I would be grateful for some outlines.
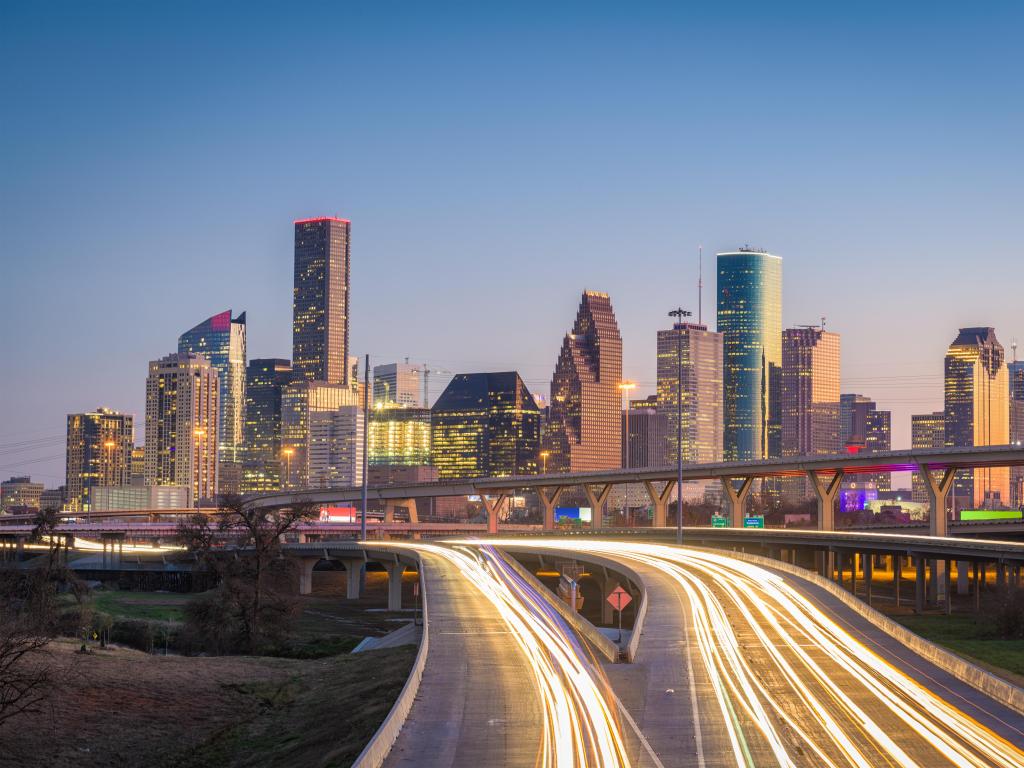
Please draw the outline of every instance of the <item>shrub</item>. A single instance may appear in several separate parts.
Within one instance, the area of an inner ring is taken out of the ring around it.
[[[1003,639],[1019,640],[1024,639],[1024,589],[1017,587],[1006,587],[999,592],[993,616],[996,634]]]

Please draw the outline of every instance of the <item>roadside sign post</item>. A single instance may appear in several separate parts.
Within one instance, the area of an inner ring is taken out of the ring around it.
[[[621,586],[617,586],[609,595],[607,599],[608,603],[618,612],[618,635],[617,642],[621,648],[622,638],[622,611],[632,600],[631,596]]]
[[[415,598],[414,625],[419,625],[422,623],[420,617],[420,584],[418,579],[413,585],[413,594]]]
[[[759,528],[763,529],[765,526],[765,520],[763,515],[758,515],[756,516],[748,516],[744,518],[744,528]]]
[[[712,527],[715,528],[725,528],[730,527],[730,520],[728,517],[720,515],[713,515],[711,519]]]

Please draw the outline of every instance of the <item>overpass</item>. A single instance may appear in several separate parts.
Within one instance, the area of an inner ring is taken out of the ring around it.
[[[732,527],[743,527],[745,503],[755,480],[788,477],[806,477],[815,493],[818,506],[818,527],[823,530],[835,530],[834,505],[844,477],[898,471],[918,471],[924,476],[929,497],[931,535],[944,536],[950,531],[946,505],[956,471],[987,467],[1024,466],[1024,446],[995,446],[966,448],[918,449],[862,454],[790,457],[771,460],[683,465],[682,481],[719,480],[728,504]],[[418,520],[417,499],[452,496],[480,496],[487,512],[489,533],[498,533],[498,512],[509,497],[520,490],[534,490],[543,506],[543,529],[555,529],[554,510],[563,492],[571,488],[583,489],[593,510],[593,528],[603,528],[603,506],[614,486],[632,483],[644,485],[654,510],[653,528],[666,526],[668,505],[677,481],[676,466],[644,469],[616,469],[594,472],[463,479],[369,487],[368,499],[385,505],[385,522],[393,522],[396,509],[404,506],[412,523]],[[252,504],[264,507],[282,507],[306,501],[322,504],[361,501],[362,487],[328,489],[296,489],[249,497]]]

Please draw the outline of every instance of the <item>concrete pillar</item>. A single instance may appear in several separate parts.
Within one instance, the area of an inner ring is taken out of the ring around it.
[[[859,553],[853,552],[851,558],[851,593],[856,596],[857,573]]]
[[[653,482],[644,480],[644,484],[654,509],[653,527],[665,527],[667,524],[667,508],[668,500],[676,483],[675,479],[667,481],[661,492],[656,491]]]
[[[818,530],[834,531],[834,502],[838,494],[844,474],[843,469],[836,470],[831,478],[826,483],[823,473],[817,470],[808,470],[807,475],[817,498],[818,510]]]
[[[543,486],[537,486],[535,490],[543,506],[543,530],[553,530],[555,526],[554,510],[564,489],[563,485],[552,488]]]
[[[940,591],[941,581],[939,574],[939,565],[937,560],[928,560],[927,599],[928,604],[933,605],[937,604],[940,599],[944,598],[944,592]]]
[[[484,505],[487,514],[488,534],[496,534],[498,531],[498,518],[501,506],[507,498],[506,492],[499,492],[495,498],[488,498],[488,496],[481,492],[480,497]]]
[[[362,570],[365,564],[365,560],[352,558],[341,560],[346,570],[346,598],[352,600],[359,599],[361,595],[362,577]]]
[[[870,606],[872,602],[872,585],[874,561],[875,555],[869,555],[864,558],[864,577],[866,596],[865,594],[866,603]]]
[[[299,590],[299,595],[307,595],[311,593],[312,589],[312,574],[315,566],[321,558],[319,557],[307,557],[305,558],[298,558]]]
[[[921,463],[919,467],[920,473],[924,480],[929,499],[930,536],[948,536],[948,521],[946,509],[946,501],[954,480],[956,470],[952,468],[941,469],[941,477],[936,477],[932,470],[927,464]]]
[[[996,562],[996,588],[1002,590],[1006,585],[1006,565],[1002,562]]]
[[[902,562],[903,558],[899,555],[895,555],[890,558],[893,568],[894,589],[895,597],[895,605],[899,609],[901,601],[901,588]]]
[[[604,527],[604,522],[603,518],[604,506],[613,487],[610,483],[603,486],[597,486],[601,489],[595,493],[594,487],[589,484],[584,483],[582,486],[592,510],[593,517],[591,527],[594,529],[599,529]]]
[[[969,567],[967,561],[960,560],[956,562],[957,572],[957,595],[968,595],[970,591],[969,588]]]
[[[844,574],[843,574],[845,563],[845,554],[841,551],[835,553],[836,573],[836,582],[841,587],[843,586]]]
[[[406,508],[410,523],[418,523],[417,499],[411,498],[406,499],[389,499],[385,500],[384,518],[384,524],[390,524],[394,522],[394,513],[397,508]]]
[[[388,610],[395,611],[401,610],[402,606],[402,577],[406,569],[405,564],[400,562],[388,562],[383,563],[388,575]]]
[[[925,593],[926,589],[925,578],[925,560],[921,557],[915,557],[915,613],[923,613],[925,608]]]
[[[743,527],[745,503],[751,489],[754,477],[750,476],[739,478],[741,482],[738,490],[734,484],[734,477],[724,477],[720,478],[725,497],[729,504],[729,514],[732,527],[739,528]]]
[[[974,603],[974,609],[976,613],[980,613],[980,603],[981,585],[980,576],[981,570],[977,561],[973,561],[973,566]]]

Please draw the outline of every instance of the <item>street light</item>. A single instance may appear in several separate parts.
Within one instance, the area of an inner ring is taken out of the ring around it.
[[[677,347],[677,442],[676,448],[677,454],[677,526],[676,541],[677,545],[681,545],[683,540],[682,531],[682,518],[681,493],[683,468],[682,449],[682,329],[683,318],[692,316],[692,312],[685,310],[680,307],[667,313],[671,317],[676,318],[675,325],[680,326],[676,329]]]
[[[542,463],[542,474],[546,474],[546,463],[548,458],[550,454],[550,450],[543,450],[539,453]]]

